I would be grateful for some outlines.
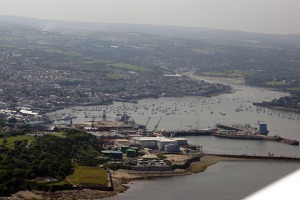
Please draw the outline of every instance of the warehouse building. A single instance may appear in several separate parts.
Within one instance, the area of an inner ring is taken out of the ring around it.
[[[157,150],[167,152],[179,152],[180,150],[179,146],[183,145],[187,145],[187,140],[184,138],[176,138],[156,137],[133,137],[131,140],[132,144],[134,144],[138,145],[142,148],[156,149]]]

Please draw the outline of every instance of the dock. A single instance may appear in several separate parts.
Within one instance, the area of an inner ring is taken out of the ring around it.
[[[271,155],[265,156],[256,155],[238,154],[215,154],[207,153],[204,155],[221,156],[219,157],[236,158],[244,159],[255,160],[266,160],[283,161],[289,161],[300,162],[300,158],[298,157],[280,156],[275,156]]]

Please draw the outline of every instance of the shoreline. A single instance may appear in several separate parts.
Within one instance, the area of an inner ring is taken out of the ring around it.
[[[246,159],[229,158],[217,156],[206,155],[201,158],[201,161],[193,162],[188,169],[184,170],[176,170],[169,173],[160,172],[148,173],[129,173],[125,170],[119,170],[111,172],[114,186],[114,191],[106,191],[85,189],[81,190],[66,190],[53,192],[35,191],[20,191],[14,194],[10,197],[0,197],[0,200],[14,200],[27,199],[48,200],[55,199],[59,200],[84,199],[101,199],[115,196],[128,190],[131,187],[127,185],[133,181],[146,180],[157,178],[165,177],[182,176],[191,175],[197,173],[204,172],[208,167],[216,164],[221,161],[240,161]]]
[[[125,192],[131,187],[127,185],[136,181],[144,180],[148,180],[156,178],[170,177],[191,175],[203,172],[209,167],[224,161],[228,162],[235,161],[251,161],[255,160],[261,162],[265,161],[272,162],[281,162],[283,161],[269,160],[262,160],[242,158],[235,158],[217,155],[204,155],[200,161],[192,162],[190,166],[184,170],[177,170],[169,172],[155,172],[145,173],[143,172],[131,173],[127,170],[121,170],[111,171],[114,187],[114,191],[106,191],[85,189],[79,190],[66,190],[53,192],[35,191],[20,191],[16,193],[10,197],[0,197],[0,200],[12,200],[29,199],[46,200],[50,200],[54,199],[58,200],[91,199],[102,199],[112,197],[124,192]],[[292,161],[285,161],[288,162],[294,162]]]

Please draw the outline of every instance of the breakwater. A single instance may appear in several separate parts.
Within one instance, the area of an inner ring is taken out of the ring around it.
[[[270,136],[259,134],[253,134],[237,132],[222,132],[217,130],[219,129],[202,129],[204,130],[200,130],[174,131],[166,131],[160,132],[161,135],[167,137],[176,137],[197,136],[212,136],[229,139],[251,140],[264,140],[276,142],[280,142],[286,144],[295,146],[299,146],[299,141],[278,136]]]
[[[207,155],[223,157],[232,158],[246,159],[255,160],[266,160],[283,161],[291,161],[300,162],[300,158],[298,157],[280,156],[265,156],[255,155],[237,154],[212,154],[208,153],[210,154],[205,154]]]

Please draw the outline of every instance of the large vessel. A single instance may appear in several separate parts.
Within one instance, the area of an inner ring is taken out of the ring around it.
[[[299,141],[285,138],[281,138],[280,136],[279,142],[280,142],[291,145],[298,146],[299,146]]]
[[[241,139],[258,140],[262,140],[267,136],[255,134],[247,132],[243,132],[229,131],[215,131],[213,135],[217,137],[227,138],[232,139]]]
[[[209,136],[213,134],[214,133],[214,129],[189,129],[191,130],[186,130],[170,131],[162,131],[161,134],[166,137],[172,137],[177,136],[175,137],[194,136]]]
[[[260,140],[266,140],[270,141],[281,142],[286,144],[298,146],[299,145],[299,141],[285,138],[278,136],[268,136],[269,131],[267,129],[267,124],[259,122],[258,124],[258,128],[254,128],[250,127],[251,126],[247,124],[243,126],[239,125],[230,125],[232,126],[221,124],[216,124],[216,129],[214,129],[214,131],[213,136],[232,139],[239,139]]]
[[[243,131],[247,131],[248,132],[250,131],[256,134],[264,135],[268,135],[269,131],[267,128],[267,124],[259,121],[258,120],[257,127],[251,127],[250,124],[240,125],[227,125],[221,124],[219,123],[215,125],[216,127],[217,128],[225,130]]]

